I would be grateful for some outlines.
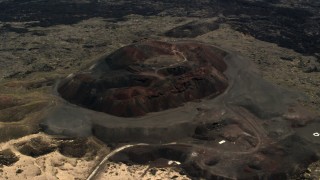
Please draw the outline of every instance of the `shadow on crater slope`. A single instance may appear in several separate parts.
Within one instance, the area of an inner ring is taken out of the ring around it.
[[[171,42],[145,41],[125,47],[113,53],[98,60],[96,64],[86,71],[80,72],[70,76],[60,82],[58,90],[67,100],[95,110],[103,110],[93,108],[96,103],[92,99],[92,94],[103,94],[102,99],[112,97],[110,101],[100,104],[108,109],[102,112],[94,111],[70,104],[62,100],[45,119],[42,126],[46,132],[51,133],[75,136],[87,136],[92,134],[106,143],[150,143],[146,145],[137,145],[123,150],[112,156],[111,160],[119,162],[146,164],[162,159],[180,161],[182,166],[192,177],[236,179],[286,179],[288,175],[294,174],[300,169],[319,159],[320,139],[312,134],[320,129],[320,119],[318,114],[309,111],[298,105],[298,99],[304,98],[300,94],[277,87],[260,78],[254,67],[244,58],[209,45],[197,42]],[[149,90],[144,90],[151,87],[159,91],[164,90],[162,99],[158,99],[150,110],[149,104],[143,105],[160,96],[149,95]],[[194,77],[183,81],[174,80],[182,77]],[[125,105],[112,107],[118,100]],[[204,85],[193,80],[204,80]],[[186,81],[192,86],[183,86]],[[191,94],[193,98],[185,95]],[[174,92],[176,96],[170,96]],[[178,89],[174,85],[183,89]]]

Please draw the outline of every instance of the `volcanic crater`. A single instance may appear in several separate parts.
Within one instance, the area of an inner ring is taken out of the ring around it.
[[[253,65],[246,59],[238,55],[207,44],[190,41],[166,42],[147,40],[123,47],[116,51],[97,60],[96,64],[84,71],[69,75],[58,84],[57,89],[61,96],[72,104],[62,100],[45,119],[41,125],[45,132],[49,133],[72,136],[94,136],[108,144],[124,144],[128,145],[114,151],[109,157],[111,161],[140,164],[153,164],[153,166],[163,166],[163,159],[170,161],[178,161],[191,178],[222,179],[285,179],[319,159],[320,140],[312,134],[320,129],[320,118],[319,114],[300,105],[298,100],[304,100],[304,95],[274,85],[261,78]],[[94,171],[98,174],[103,171]]]
[[[142,116],[150,112],[156,112],[180,106],[186,102],[195,100],[210,96],[214,97],[224,92],[228,85],[227,77],[222,73],[226,70],[227,66],[223,59],[226,53],[210,46],[201,43],[189,42],[170,43],[157,41],[146,41],[123,47],[116,51],[95,65],[88,71],[76,74],[62,82],[58,89],[62,97],[72,103],[91,109],[122,117],[131,117]]]

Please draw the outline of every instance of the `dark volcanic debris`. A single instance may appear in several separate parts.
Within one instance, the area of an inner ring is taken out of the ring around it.
[[[0,167],[4,165],[7,166],[9,166],[13,164],[19,160],[19,158],[9,149],[5,149],[7,150],[0,151]]]
[[[37,157],[48,154],[49,153],[55,151],[57,145],[56,144],[52,144],[52,142],[49,142],[40,137],[36,138],[33,138],[28,141],[18,143],[15,145],[18,151],[23,154],[28,156]]]
[[[60,153],[66,156],[71,157],[81,158],[82,157],[86,154],[89,149],[89,146],[86,139],[79,139],[81,138],[77,139],[61,142],[58,149]]]

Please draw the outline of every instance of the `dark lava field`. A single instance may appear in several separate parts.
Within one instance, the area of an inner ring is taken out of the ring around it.
[[[123,0],[119,1],[78,1],[33,1],[27,2],[19,0],[13,0],[11,1],[2,1],[0,4],[0,21],[4,22],[30,22],[26,27],[38,26],[45,27],[62,24],[73,24],[83,20],[95,17],[113,18],[117,21],[121,21],[126,15],[135,14],[146,16],[163,15],[179,17],[197,17],[202,18],[219,17],[218,22],[228,23],[235,29],[241,32],[250,34],[256,38],[265,41],[272,42],[305,54],[313,54],[319,51],[319,43],[320,14],[319,10],[320,6],[320,2],[316,0],[297,1],[283,0],[260,1],[256,0],[208,0],[200,1],[188,0],[186,1],[174,0],[153,1],[153,0],[135,2]],[[193,37],[207,32],[199,31],[192,24],[185,26],[179,27],[166,35],[174,37]],[[28,28],[15,28],[5,24],[1,29],[2,32],[11,31],[22,33],[28,32]],[[188,34],[182,35],[179,33],[185,29],[195,31]],[[195,26],[209,26],[209,32],[211,24],[204,24]]]

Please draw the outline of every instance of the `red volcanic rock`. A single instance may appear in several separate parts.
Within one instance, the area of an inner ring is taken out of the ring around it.
[[[182,42],[172,43],[156,41],[146,41],[124,47],[114,52],[105,58],[100,60],[95,66],[88,71],[79,73],[71,77],[65,79],[59,86],[58,91],[62,97],[72,103],[91,109],[122,117],[132,117],[145,115],[146,113],[159,111],[177,107],[182,105],[186,102],[210,96],[216,96],[220,94],[227,88],[228,84],[227,78],[223,73],[227,67],[223,60],[226,53],[209,45],[193,42]]]

